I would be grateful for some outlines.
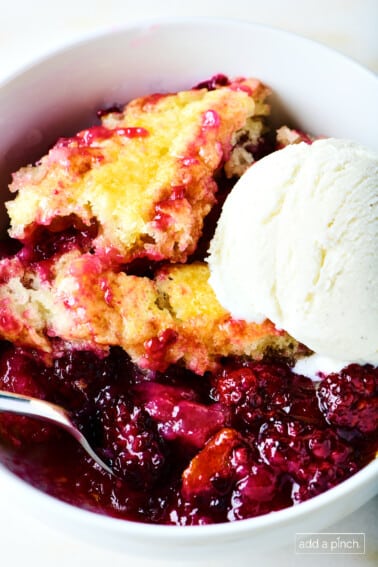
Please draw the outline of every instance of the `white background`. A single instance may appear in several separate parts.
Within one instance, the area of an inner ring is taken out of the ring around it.
[[[60,1],[28,0],[0,0],[0,80],[40,55],[99,29],[115,29],[132,20],[168,16],[230,17],[272,25],[309,37],[328,45],[350,56],[374,71],[378,72],[378,0],[150,0],[64,0]],[[159,558],[151,562],[87,545],[61,534],[32,518],[26,517],[12,505],[12,494],[6,493],[0,484],[0,567],[64,567],[98,567],[103,566],[164,567]],[[292,543],[278,552],[267,553],[262,557],[249,557],[249,565],[257,565],[287,567],[291,566],[326,567],[342,565],[371,567],[378,562],[378,498],[326,531],[341,532],[366,532],[367,555],[361,556],[320,557],[316,556],[295,556]],[[356,100],[351,102],[351,106],[356,112],[362,100],[356,87]]]

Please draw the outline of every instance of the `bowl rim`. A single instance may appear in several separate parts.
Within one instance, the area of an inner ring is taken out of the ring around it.
[[[24,494],[30,494],[34,500],[43,501],[46,506],[55,507],[62,517],[72,518],[90,526],[95,526],[105,531],[109,531],[128,534],[130,536],[141,536],[165,541],[171,540],[172,536],[179,542],[184,542],[190,540],[200,541],[212,539],[221,535],[228,536],[242,536],[247,533],[251,536],[267,528],[273,529],[285,524],[289,525],[293,522],[301,519],[320,509],[328,508],[334,503],[344,497],[348,497],[354,491],[358,490],[362,484],[378,478],[378,458],[375,458],[361,470],[336,486],[299,504],[258,516],[236,521],[213,524],[188,526],[157,524],[135,521],[115,517],[89,510],[62,500],[45,492],[14,474],[2,463],[0,463],[0,476]],[[366,499],[361,501],[360,507],[365,503]]]
[[[127,23],[117,26],[105,26],[81,33],[78,37],[69,39],[49,50],[35,56],[32,60],[20,65],[13,71],[7,72],[2,78],[0,74],[0,90],[24,74],[54,58],[70,51],[75,50],[110,36],[122,35],[126,32],[139,31],[158,26],[173,27],[179,25],[198,25],[202,26],[221,25],[228,27],[241,27],[261,29],[269,33],[276,34],[286,38],[305,43],[334,57],[340,58],[360,71],[365,73],[378,82],[378,74],[350,56],[317,40],[277,27],[267,24],[251,21],[243,20],[239,18],[193,16],[189,17],[169,17],[139,18]]]
[[[217,524],[186,526],[153,524],[114,517],[82,508],[74,504],[70,504],[39,489],[10,471],[4,464],[0,462],[0,477],[24,494],[55,508],[61,515],[104,530],[135,536],[149,537],[154,540],[171,541],[173,536],[178,543],[192,540],[197,542],[217,538],[222,535],[227,536],[235,536],[252,535],[266,528],[274,528],[284,524],[288,525],[318,510],[329,506],[356,491],[364,484],[378,477],[378,458],[375,459],[349,478],[323,493],[299,504],[259,516],[232,522],[224,522]],[[9,88],[26,74],[63,55],[112,36],[121,36],[127,33],[138,32],[157,26],[168,28],[186,25],[197,26],[218,26],[265,30],[269,33],[290,41],[298,41],[344,62],[365,74],[371,79],[375,79],[378,87],[378,75],[351,57],[342,53],[335,49],[315,40],[290,31],[265,24],[233,18],[191,17],[140,18],[116,27],[106,26],[80,34],[80,37],[71,39],[56,47],[35,57],[15,70],[0,78],[0,89]],[[364,499],[360,505],[366,503]]]

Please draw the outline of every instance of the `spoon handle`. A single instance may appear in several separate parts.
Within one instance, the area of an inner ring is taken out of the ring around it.
[[[0,391],[0,411],[10,412],[21,415],[35,417],[60,426],[73,436],[90,456],[97,463],[110,474],[114,474],[112,470],[96,453],[92,448],[86,438],[76,426],[73,422],[68,411],[61,407],[49,402],[35,398],[8,392]]]
[[[30,397],[8,392],[0,391],[0,411],[5,411],[22,415],[34,416],[62,426],[62,427],[71,429],[73,424],[68,414],[64,409],[49,402]]]

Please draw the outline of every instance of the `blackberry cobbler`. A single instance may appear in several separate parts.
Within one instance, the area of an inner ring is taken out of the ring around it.
[[[4,461],[18,475],[58,498],[94,511],[128,519],[156,523],[188,525],[230,521],[256,516],[302,502],[343,481],[374,458],[377,447],[378,396],[377,391],[378,368],[350,364],[339,373],[320,377],[318,383],[292,372],[295,361],[310,351],[268,320],[258,324],[235,319],[221,306],[208,282],[209,272],[205,258],[223,202],[238,177],[259,158],[290,143],[311,142],[312,137],[284,126],[275,133],[269,129],[269,89],[256,79],[231,79],[218,75],[190,90],[171,94],[153,94],[98,113],[100,123],[69,138],[60,139],[37,164],[15,172],[10,189],[18,194],[7,206],[10,219],[10,237],[1,246],[0,323],[0,389],[46,399],[68,408],[95,448],[117,473],[117,479],[100,470],[64,432],[25,417],[0,414],[0,433]],[[28,467],[22,463],[27,452]]]

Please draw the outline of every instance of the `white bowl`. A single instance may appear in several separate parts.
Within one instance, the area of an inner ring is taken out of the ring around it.
[[[0,87],[0,177],[2,184],[2,201],[7,197],[6,186],[10,172],[40,156],[57,137],[71,134],[92,121],[96,109],[148,93],[187,88],[217,73],[233,76],[257,76],[275,91],[274,118],[279,123],[288,121],[313,134],[350,138],[377,149],[378,141],[375,129],[378,122],[378,82],[375,76],[352,61],[318,44],[285,32],[251,24],[228,21],[188,20],[182,21],[142,23],[93,37],[48,56],[9,80]],[[193,527],[156,526],[115,519],[84,511],[48,496],[16,478],[4,466],[0,466],[0,481],[13,491],[15,504],[58,528],[101,545],[153,558],[182,562],[199,558],[210,561],[229,558],[236,562],[250,561],[252,552],[292,542],[296,532],[319,531],[365,503],[377,490],[378,461],[376,460],[342,484],[317,497],[298,506],[253,519],[227,524]]]

